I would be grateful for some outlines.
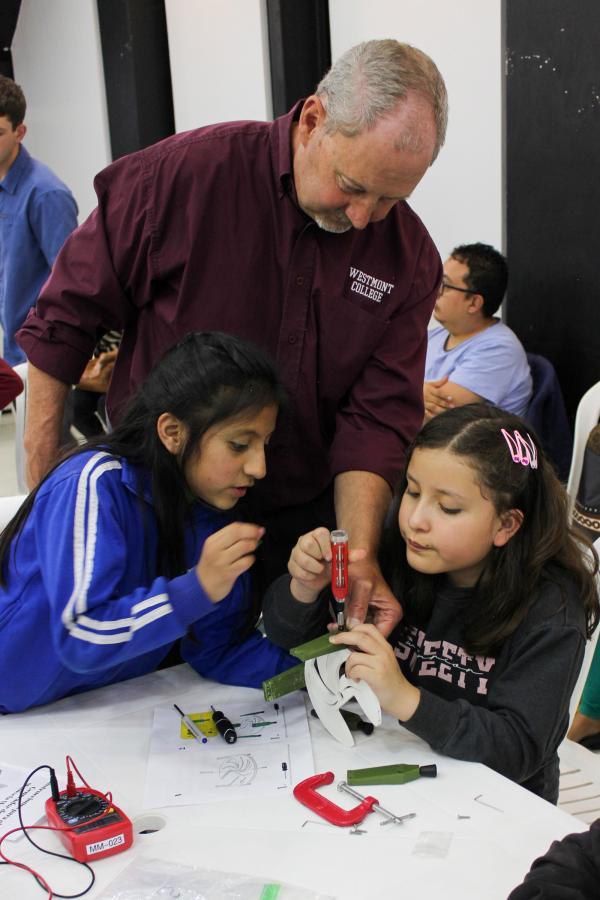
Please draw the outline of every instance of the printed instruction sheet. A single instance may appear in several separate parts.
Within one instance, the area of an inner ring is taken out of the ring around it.
[[[28,769],[13,766],[0,762],[0,835],[19,826],[18,811],[18,802],[21,789],[29,772]],[[21,800],[21,809],[24,825],[34,825],[45,816],[45,800],[50,796],[49,775],[48,770],[44,769],[33,776],[28,782]],[[16,840],[23,836],[23,832],[17,832],[8,839]]]
[[[274,702],[250,700],[246,703],[223,702],[220,706],[218,697],[212,700],[212,705],[223,713],[234,725],[238,738],[234,744],[228,744],[216,730],[209,710],[185,709],[186,713],[202,732],[205,744],[193,737],[172,705],[156,706],[146,775],[145,802],[146,808],[193,804],[251,796],[273,796],[281,792],[291,792],[293,785],[314,773],[312,749],[304,701],[302,695],[293,695]]]

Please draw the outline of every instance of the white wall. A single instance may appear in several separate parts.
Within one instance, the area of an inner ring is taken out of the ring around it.
[[[329,0],[333,59],[360,40],[389,36],[415,44],[433,57],[446,80],[450,99],[450,118],[446,146],[413,195],[412,205],[427,225],[443,257],[457,243],[481,240],[502,247],[501,103],[502,66],[501,61],[500,0]],[[23,87],[29,103],[27,149],[55,170],[74,190],[82,220],[95,205],[92,176],[111,161],[99,35],[95,0],[23,0],[12,50],[16,79]],[[215,120],[272,118],[265,0],[165,0],[177,131],[186,130]]]
[[[24,90],[28,106],[26,121],[29,130],[24,143],[31,154],[45,163],[71,188],[79,207],[79,222],[84,220],[97,203],[92,184],[93,176],[111,161],[108,125],[96,2],[89,0],[22,0],[16,31],[12,46],[14,77]]]
[[[272,112],[265,0],[165,0],[176,128],[183,131],[215,122],[240,119],[272,119]]]
[[[390,37],[415,45],[432,57],[444,77],[449,95],[450,114],[446,143],[436,161],[414,193],[410,202],[429,230],[443,259],[456,244],[481,240],[502,249],[502,111],[501,90],[502,80],[500,0],[329,0],[333,60],[351,46],[365,40]]]

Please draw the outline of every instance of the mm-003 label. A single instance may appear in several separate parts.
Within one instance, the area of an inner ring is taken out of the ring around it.
[[[125,843],[125,837],[123,833],[102,841],[86,845],[86,852],[91,855],[108,850]]]

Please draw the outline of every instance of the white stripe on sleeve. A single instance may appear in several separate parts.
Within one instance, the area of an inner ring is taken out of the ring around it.
[[[96,644],[110,644],[128,642],[137,630],[173,612],[167,593],[163,593],[147,598],[132,605],[131,616],[113,620],[97,620],[86,615],[88,591],[93,577],[97,537],[98,513],[98,497],[97,482],[105,472],[121,468],[120,462],[105,452],[98,452],[86,463],[79,477],[73,525],[73,547],[74,589],[62,613],[62,621],[72,637]]]

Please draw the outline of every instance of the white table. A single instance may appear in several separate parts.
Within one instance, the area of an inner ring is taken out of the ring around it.
[[[375,795],[383,806],[399,814],[416,811],[417,817],[401,826],[380,827],[381,817],[371,813],[362,825],[369,833],[359,836],[328,825],[301,824],[318,818],[288,794],[256,803],[248,800],[149,810],[143,808],[145,771],[154,706],[174,701],[185,709],[207,708],[214,697],[236,699],[263,694],[203,681],[188,666],[180,666],[84,694],[22,714],[0,718],[0,761],[30,768],[46,762],[55,767],[64,788],[64,757],[69,752],[93,788],[112,791],[116,803],[130,816],[137,831],[163,824],[155,833],[137,836],[132,850],[95,862],[96,884],[87,896],[92,900],[140,853],[205,868],[259,875],[312,889],[339,898],[416,898],[435,893],[447,900],[503,900],[521,880],[535,857],[545,852],[552,841],[587,826],[482,765],[461,762],[440,756],[389,718],[372,736],[358,735],[355,748],[346,749],[332,739],[312,717],[310,723],[316,772],[335,771],[336,782],[346,778],[347,769],[398,762],[439,765],[437,779],[422,778],[407,785],[358,788],[361,793]],[[86,882],[78,867],[37,853],[26,841],[3,845],[7,851],[41,871],[58,893],[81,891]],[[4,865],[0,869],[0,896],[9,900],[39,900],[45,896],[29,874]],[[451,839],[446,855],[436,858],[416,855],[415,846],[427,831]],[[334,786],[321,791],[339,805],[350,808],[356,801],[336,791]],[[35,839],[53,849],[62,848],[55,834]]]

